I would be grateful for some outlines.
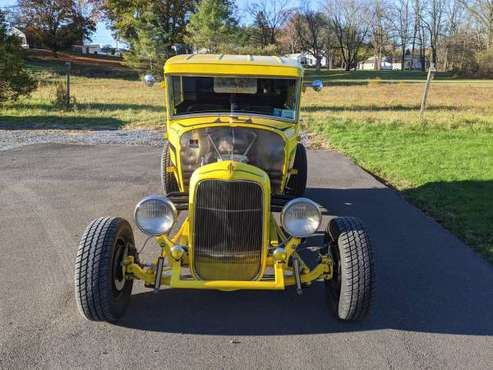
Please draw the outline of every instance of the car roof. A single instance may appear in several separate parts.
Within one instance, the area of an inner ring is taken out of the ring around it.
[[[234,55],[218,54],[187,54],[175,56],[167,60],[164,68],[165,74],[191,74],[214,75],[233,75],[271,76],[290,77],[303,77],[303,68],[297,60],[285,57],[277,56]]]

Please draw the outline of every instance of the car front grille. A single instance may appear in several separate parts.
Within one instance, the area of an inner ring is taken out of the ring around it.
[[[262,189],[257,183],[242,181],[206,180],[199,183],[195,197],[195,202],[193,240],[193,268],[196,275],[202,280],[252,280],[258,276],[261,266],[263,242],[263,222]]]

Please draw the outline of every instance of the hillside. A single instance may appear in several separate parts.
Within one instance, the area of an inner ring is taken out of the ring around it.
[[[30,68],[37,72],[44,72],[48,71],[58,74],[66,74],[66,62],[71,62],[71,74],[75,76],[90,77],[120,78],[129,79],[138,79],[138,73],[135,71],[125,66],[120,58],[108,56],[96,55],[83,55],[67,52],[58,52],[56,55],[51,51],[40,49],[31,49],[26,52],[26,59]]]

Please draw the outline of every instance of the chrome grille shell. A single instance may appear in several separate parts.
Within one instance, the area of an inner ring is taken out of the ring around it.
[[[237,180],[231,181],[216,179],[209,179],[198,182],[195,191],[192,256],[193,264],[193,271],[197,277],[203,280],[255,280],[261,272],[264,247],[264,194],[260,184],[250,181]]]

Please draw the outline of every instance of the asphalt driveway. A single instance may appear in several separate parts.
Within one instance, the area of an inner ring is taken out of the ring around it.
[[[76,309],[73,288],[73,266],[79,238],[85,227],[94,218],[106,215],[119,215],[131,220],[134,205],[146,194],[159,192],[159,148],[146,146],[42,144],[0,152],[0,368],[208,368],[427,368],[438,369],[461,368],[490,368],[493,363],[493,269],[447,231],[339,154],[325,151],[309,152],[309,195],[334,214],[359,216],[368,226],[375,246],[377,274],[377,298],[373,315],[366,322],[347,324],[336,321],[327,312],[321,286],[313,286],[299,298],[292,289],[286,292],[224,292],[163,290],[156,296],[137,282],[127,317],[117,325],[82,320]],[[137,235],[138,244],[143,241],[142,235]]]

